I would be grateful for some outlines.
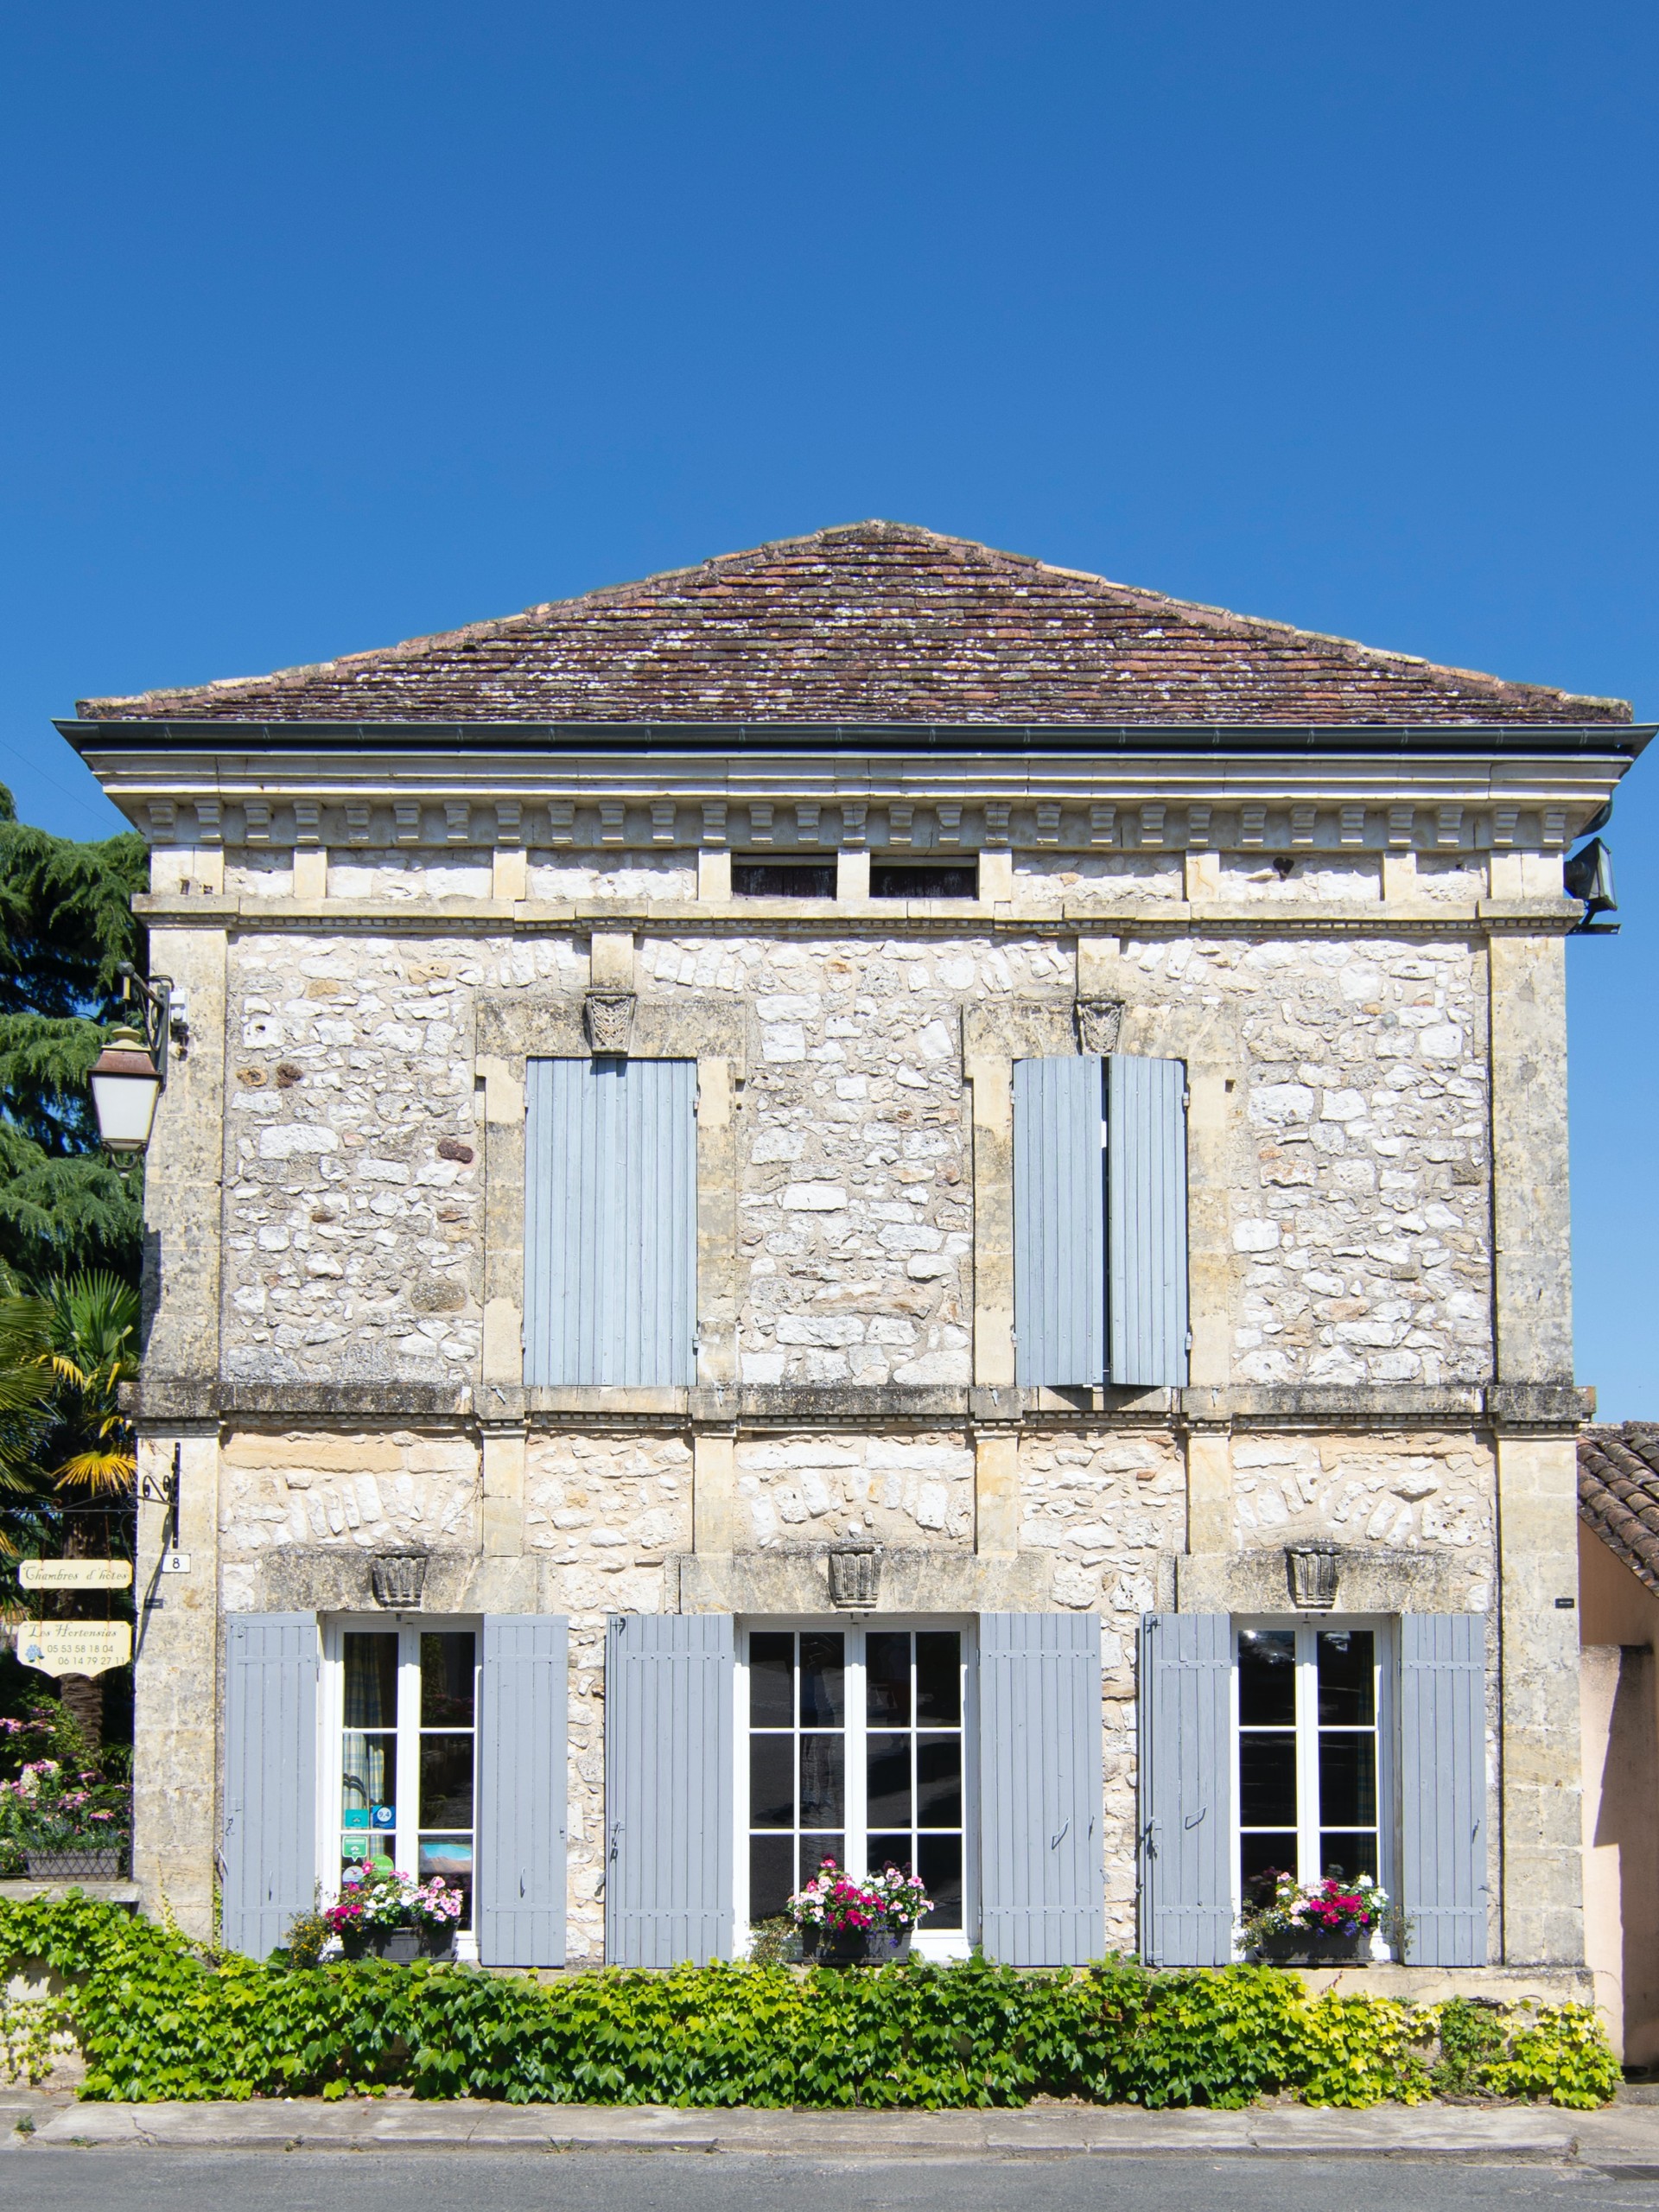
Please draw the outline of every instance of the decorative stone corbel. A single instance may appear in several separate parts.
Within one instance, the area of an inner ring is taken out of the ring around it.
[[[594,1057],[626,1057],[629,1053],[637,995],[630,992],[610,990],[589,990],[584,1000],[585,1026]]]
[[[1103,998],[1080,998],[1076,1001],[1075,1016],[1080,1049],[1084,1053],[1106,1055],[1116,1051],[1124,1007],[1122,1002]]]
[[[828,1561],[830,1598],[836,1608],[863,1611],[874,1611],[877,1602],[880,1554],[872,1540],[850,1539],[830,1551]]]
[[[377,1555],[371,1560],[371,1581],[376,1602],[385,1609],[407,1611],[420,1609],[429,1562],[426,1554],[397,1554]]]
[[[1333,1542],[1315,1541],[1286,1547],[1287,1577],[1293,1604],[1297,1611],[1331,1611],[1335,1606],[1339,1573],[1339,1548]]]

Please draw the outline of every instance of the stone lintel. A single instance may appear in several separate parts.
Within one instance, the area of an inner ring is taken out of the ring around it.
[[[1408,1550],[1367,1544],[1338,1547],[1336,1611],[1344,1613],[1452,1612],[1466,1610],[1458,1587],[1467,1562],[1433,1548]],[[1282,1615],[1295,1610],[1288,1586],[1283,1544],[1244,1549],[1208,1549],[1176,1555],[1174,1564],[1177,1611]]]
[[[1039,1552],[999,1557],[944,1546],[926,1548],[879,1548],[874,1610],[886,1613],[1052,1610],[1052,1560]],[[829,1554],[837,1547],[827,1541],[814,1546],[719,1554],[699,1552],[668,1560],[671,1589],[677,1578],[678,1610],[684,1613],[822,1614],[835,1611],[830,1588]]]

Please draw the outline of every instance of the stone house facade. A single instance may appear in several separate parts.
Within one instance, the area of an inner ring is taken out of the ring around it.
[[[825,532],[457,632],[273,677],[84,704],[65,731],[152,848],[151,968],[173,978],[177,1045],[148,1164],[149,1323],[137,1408],[147,1496],[176,1496],[178,1571],[160,1572],[174,1508],[141,1510],[136,1872],[149,1900],[257,1954],[342,1866],[381,1853],[468,1885],[467,1952],[521,1967],[732,1955],[820,1860],[917,1866],[936,1899],[922,1946],[1046,1964],[1132,1948],[1167,1964],[1228,1958],[1246,1885],[1266,1866],[1376,1874],[1404,1908],[1375,1972],[1581,1986],[1574,1444],[1567,1186],[1562,860],[1648,738],[1625,709],[1191,606],[909,528],[876,523]]]

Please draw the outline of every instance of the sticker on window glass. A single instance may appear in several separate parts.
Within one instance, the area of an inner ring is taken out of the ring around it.
[[[371,1808],[370,1824],[376,1829],[388,1829],[395,1827],[395,1807],[384,1804],[375,1804]]]
[[[368,1840],[365,1836],[347,1835],[342,1839],[341,1853],[342,1861],[348,1864],[366,1859],[369,1847]]]
[[[343,1826],[348,1829],[367,1828],[370,1823],[369,1809],[365,1807],[346,1807],[343,1813]]]

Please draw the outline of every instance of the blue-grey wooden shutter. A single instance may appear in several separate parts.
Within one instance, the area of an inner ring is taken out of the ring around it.
[[[1186,1198],[1185,1068],[1180,1061],[1114,1055],[1107,1059],[1108,1193],[1109,1378],[1114,1384],[1133,1387],[1185,1386],[1187,1379],[1188,1281]]]
[[[988,1957],[1020,1966],[1080,1964],[1102,1956],[1104,1949],[1103,1823],[1101,1622],[1097,1613],[989,1613],[979,1618],[978,1726],[982,1945]]]
[[[524,1365],[525,1385],[690,1385],[696,1380],[696,1061],[608,1059],[531,1059],[527,1065]]]
[[[1230,1720],[1231,1624],[1228,1615],[1149,1613],[1141,1618],[1138,1694],[1141,1957],[1147,1965],[1216,1966],[1230,1961],[1234,1918],[1231,1853],[1232,1749]]]
[[[1401,1618],[1400,1720],[1402,1834],[1401,1904],[1408,1923],[1408,1962],[1437,1967],[1478,1966],[1485,1963],[1488,1916],[1485,1726],[1485,1616],[1477,1614],[1405,1615]]]
[[[474,1907],[480,1964],[487,1966],[557,1967],[565,1961],[566,1930],[568,1643],[566,1618],[559,1616],[486,1616],[483,1620],[478,1754],[478,1848]]]
[[[313,1908],[316,1891],[319,1641],[316,1617],[309,1613],[229,1614],[226,1620],[225,1764],[222,1866],[223,1936],[227,1948],[262,1960],[283,1942],[292,1918]]]
[[[1102,1062],[1097,1055],[1031,1058],[1014,1063],[1013,1085],[1015,1367],[1018,1384],[1058,1388],[1100,1384],[1105,1378],[1105,1192],[1102,1145],[1103,1107]]]
[[[732,1956],[734,1929],[734,1622],[731,1615],[630,1615],[611,1617],[607,1624],[606,1682],[606,1949],[609,1963],[655,1967]]]

